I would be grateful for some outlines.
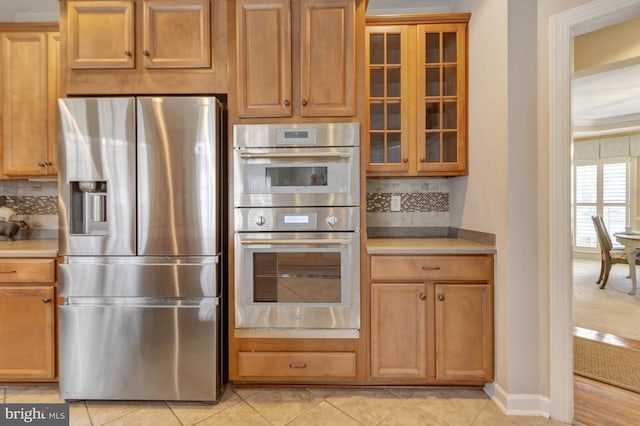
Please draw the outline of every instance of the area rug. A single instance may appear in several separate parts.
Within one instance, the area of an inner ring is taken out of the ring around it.
[[[622,347],[574,336],[574,373],[636,392],[640,393],[640,350]]]

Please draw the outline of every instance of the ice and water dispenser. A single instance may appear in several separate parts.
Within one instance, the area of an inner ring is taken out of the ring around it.
[[[70,222],[71,234],[100,235],[107,235],[108,231],[107,212],[107,181],[70,181],[71,199],[71,203]]]

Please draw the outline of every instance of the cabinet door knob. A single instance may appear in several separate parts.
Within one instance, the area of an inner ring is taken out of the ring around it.
[[[423,301],[427,299],[427,297],[424,293],[420,293],[419,297],[421,301],[422,299]]]
[[[419,160],[421,163],[425,163],[426,162],[426,158],[422,158]]]
[[[443,301],[445,300],[445,296],[441,294],[438,295],[438,299],[439,301]]]
[[[43,298],[42,300],[43,304],[44,302],[45,304],[50,302],[52,300],[49,298]]]
[[[302,103],[303,106],[306,106],[307,105],[307,101],[306,99],[302,99],[301,103]]]
[[[46,161],[45,164],[47,166],[52,166],[53,164],[52,162],[48,161]]]
[[[45,167],[45,163],[43,162],[38,162],[38,166],[41,167]]]
[[[438,266],[423,266],[422,269],[426,271],[432,271],[438,270],[442,269]]]
[[[131,53],[131,51],[127,50],[125,50],[124,53],[125,56],[130,56],[128,57],[132,56]]]
[[[143,50],[143,52],[142,52],[144,56],[148,56],[146,57],[150,56],[149,51],[147,50]]]
[[[406,164],[407,162],[408,164],[408,158],[403,158],[402,162]]]

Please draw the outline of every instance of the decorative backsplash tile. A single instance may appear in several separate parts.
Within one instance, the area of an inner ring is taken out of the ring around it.
[[[383,179],[368,179],[367,184],[366,206],[368,227],[430,227],[448,229],[449,223],[449,184],[447,178],[418,178],[396,179],[387,178]],[[400,211],[391,211],[391,199],[393,195],[400,196]]]
[[[16,180],[0,180],[0,195],[5,195],[5,206],[13,209],[16,213],[12,220],[23,220],[27,222],[30,228],[25,231],[20,230],[15,239],[44,239],[57,238],[58,220],[58,189],[56,180],[38,181]]]
[[[58,215],[58,196],[7,196],[5,205],[15,210],[18,215]]]
[[[449,208],[449,193],[437,192],[431,192],[427,193],[367,193],[367,212],[391,212],[391,195],[400,195],[401,199],[400,208],[400,212],[448,212]]]

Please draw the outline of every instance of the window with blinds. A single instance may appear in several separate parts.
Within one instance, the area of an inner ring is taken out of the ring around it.
[[[591,217],[595,215],[602,216],[613,243],[616,244],[613,234],[624,230],[627,225],[630,208],[629,193],[629,160],[600,160],[576,161],[574,165],[574,189],[573,193],[574,219],[574,247],[594,249],[598,247],[597,238]]]

